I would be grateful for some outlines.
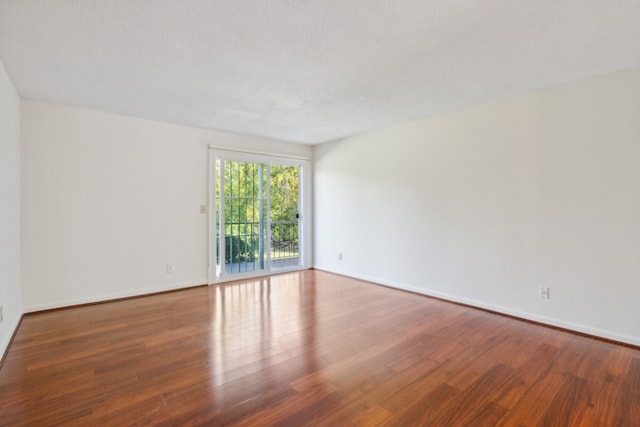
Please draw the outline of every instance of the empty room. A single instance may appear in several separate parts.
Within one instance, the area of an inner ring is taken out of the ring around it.
[[[204,425],[281,426],[640,426],[640,3],[636,0],[474,1],[45,0],[0,0],[0,426]]]

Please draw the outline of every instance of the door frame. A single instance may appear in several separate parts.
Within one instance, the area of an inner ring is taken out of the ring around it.
[[[208,174],[209,178],[207,207],[208,217],[208,284],[214,284],[248,278],[266,276],[272,274],[307,269],[311,267],[312,253],[312,232],[311,161],[306,157],[257,152],[209,146]],[[216,266],[217,247],[216,242],[216,196],[215,191],[217,178],[215,168],[216,160],[244,161],[248,162],[294,166],[299,167],[298,185],[299,225],[299,266],[289,269],[272,272],[270,262],[266,269],[262,270],[217,277]]]

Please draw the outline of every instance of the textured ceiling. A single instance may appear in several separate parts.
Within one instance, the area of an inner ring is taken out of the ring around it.
[[[607,72],[640,66],[640,0],[165,0],[0,0],[0,56],[19,93],[24,97],[207,128],[218,129],[303,143],[316,143],[331,140],[402,121],[441,113]]]

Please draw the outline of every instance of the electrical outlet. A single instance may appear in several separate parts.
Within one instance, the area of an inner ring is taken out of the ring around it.
[[[549,299],[550,297],[550,288],[545,286],[540,286],[539,289],[539,298],[544,299]]]
[[[171,274],[174,273],[174,266],[171,264],[167,264],[166,269],[167,274]]]
[[[339,254],[338,252],[338,260],[342,261],[343,257],[343,255],[341,251]]]

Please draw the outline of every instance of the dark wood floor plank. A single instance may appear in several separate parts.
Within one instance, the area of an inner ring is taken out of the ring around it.
[[[462,393],[455,403],[449,407],[451,414],[449,425],[494,425],[508,410],[495,402],[512,387],[518,378],[513,374],[514,369],[502,364],[496,364],[491,369],[482,372],[480,376],[467,388]]]
[[[412,399],[407,399],[401,409],[397,412],[389,411],[394,414],[394,418],[390,419],[387,425],[399,425],[402,420],[413,425],[428,426],[447,426],[452,425],[451,420],[455,414],[450,408],[454,404],[459,401],[461,393],[454,388],[445,383],[439,383],[438,385],[430,389],[428,393],[421,395],[417,395]]]
[[[514,405],[510,409],[508,413],[495,425],[503,427],[524,427],[541,425],[540,423],[545,417],[551,405],[557,398],[566,377],[554,372],[547,372],[531,385]]]
[[[25,316],[0,371],[0,426],[34,425],[318,425],[423,425],[472,426],[595,425],[619,426],[640,425],[640,350],[626,347],[328,273],[311,270],[263,278]]]
[[[623,378],[623,390],[621,399],[622,403],[622,413],[617,411],[611,416],[615,418],[616,422],[628,423],[636,423],[640,425],[640,357],[636,356],[632,360],[626,374]]]
[[[587,409],[591,406],[589,390],[587,380],[569,374],[564,377],[563,383],[555,398],[546,412],[545,416],[539,425],[542,426],[570,426],[579,425],[583,415]]]
[[[542,344],[536,348],[534,352],[528,354],[529,361],[514,370],[512,376],[514,380],[508,389],[504,390],[504,394],[497,399],[495,402],[504,407],[513,408],[517,403],[534,385],[539,380],[545,376],[549,372],[551,364],[558,352],[558,348],[546,344]]]

